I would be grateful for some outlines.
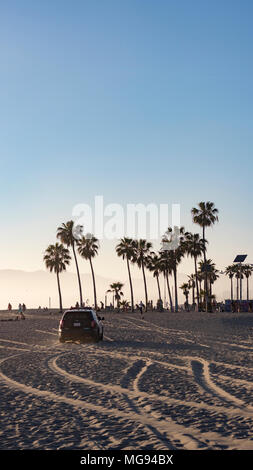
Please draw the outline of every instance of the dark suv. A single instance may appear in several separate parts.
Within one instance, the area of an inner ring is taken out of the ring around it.
[[[59,341],[62,342],[69,340],[83,340],[88,339],[93,340],[97,342],[103,339],[103,325],[101,321],[105,319],[97,316],[95,311],[91,309],[72,309],[65,311],[60,321],[59,328]]]

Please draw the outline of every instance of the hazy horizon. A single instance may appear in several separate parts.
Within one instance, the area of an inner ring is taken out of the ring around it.
[[[25,303],[28,308],[49,307],[49,296],[52,308],[59,308],[59,300],[56,279],[56,275],[45,270],[30,271],[14,270],[0,270],[0,282],[2,287],[2,291],[0,305],[0,310],[6,310],[9,302],[12,304],[13,309],[17,309],[19,303]],[[64,309],[74,305],[79,299],[79,295],[76,272],[67,271],[60,274],[60,279],[61,283]],[[100,307],[100,301],[105,302],[105,295],[110,283],[117,281],[124,282],[123,291],[124,295],[123,299],[131,300],[127,272],[124,268],[120,277],[116,278],[112,276],[105,277],[100,275],[96,275],[96,280],[98,304]],[[83,291],[83,297],[86,302],[89,299],[90,306],[94,303],[93,296],[93,288],[92,279],[90,274],[81,272],[81,276]],[[217,301],[223,301],[227,298],[230,298],[230,280],[223,277],[216,282],[215,291],[217,295]],[[135,302],[145,301],[143,278],[133,276],[133,282]],[[158,298],[157,283],[151,274],[147,272],[148,297],[155,305]],[[179,270],[178,277],[178,286],[187,281],[187,274]],[[165,293],[163,276],[161,275],[160,284],[162,295],[162,299],[168,301],[168,296],[167,292]],[[183,304],[185,299],[179,287],[179,303]],[[109,305],[112,300],[112,294],[107,293],[107,304]],[[174,294],[174,284],[172,276],[170,280],[172,294]],[[189,298],[190,304],[192,300],[192,292],[190,289]],[[243,291],[246,295],[245,285],[243,282]],[[13,285],[15,285],[15,289],[13,291]]]

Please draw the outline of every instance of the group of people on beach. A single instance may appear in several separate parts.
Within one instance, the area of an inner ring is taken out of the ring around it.
[[[21,319],[24,320],[25,318],[26,306],[23,302],[23,304],[19,303],[18,308],[18,314],[19,314]],[[8,311],[11,312],[12,312],[12,306],[10,302],[8,305]]]

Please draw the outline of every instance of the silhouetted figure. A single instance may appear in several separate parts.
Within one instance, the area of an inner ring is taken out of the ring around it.
[[[142,320],[144,318],[143,315],[143,311],[144,305],[142,301],[141,300],[138,306],[141,316]]]

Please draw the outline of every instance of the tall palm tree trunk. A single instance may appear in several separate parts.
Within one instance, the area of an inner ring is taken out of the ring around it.
[[[131,276],[130,269],[129,260],[130,259],[126,258],[127,260],[127,264],[129,280],[130,285],[131,297],[131,311],[134,312],[134,302],[133,289]]]
[[[196,282],[197,296],[197,306],[199,312],[200,295],[199,284],[198,279],[197,262],[197,257],[194,257],[195,273]]]
[[[59,299],[60,312],[61,314],[63,310],[62,303],[62,297],[60,285],[59,273],[58,271],[56,272],[57,278],[57,283],[58,287]]]
[[[156,276],[158,290],[159,298],[160,301],[161,299],[161,292],[159,280],[159,275]]]
[[[199,282],[200,290],[199,294],[200,298],[201,309],[202,308],[203,298],[203,291],[202,286],[202,282],[201,279]]]
[[[233,275],[231,278],[231,302],[233,302]]]
[[[168,275],[168,272],[166,272],[166,278],[168,291],[170,302],[171,312],[173,312],[173,304],[171,292],[170,287]]]
[[[96,289],[95,278],[93,266],[91,258],[89,258],[90,265],[92,274],[93,284],[94,296],[94,300],[95,310],[97,310],[97,300]]]
[[[173,269],[174,278],[175,292],[175,312],[178,312],[178,300],[177,283],[177,269],[175,269],[177,268]]]
[[[205,309],[206,313],[208,309],[208,282],[207,278],[208,274],[206,268],[206,246],[205,244],[204,254],[205,272],[205,305]],[[203,240],[205,240],[205,226],[203,226]]]
[[[192,287],[192,303],[194,306],[195,298],[195,286],[193,282]]]
[[[249,301],[249,279],[247,276],[247,301]]]
[[[142,266],[143,278],[144,282],[145,296],[145,310],[147,313],[148,303],[148,299],[147,288],[146,279],[144,267],[144,263],[142,261]]]
[[[79,268],[78,264],[75,250],[74,245],[72,245],[72,248],[74,256],[76,267],[78,279],[79,288],[80,298],[80,306],[84,305],[83,304],[82,290],[81,283]]]

